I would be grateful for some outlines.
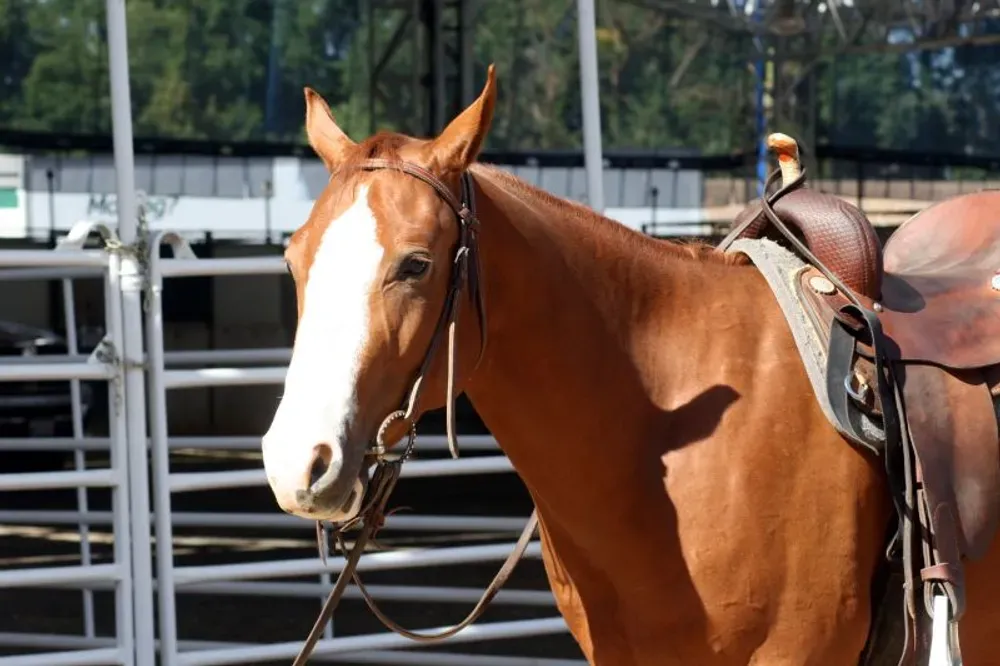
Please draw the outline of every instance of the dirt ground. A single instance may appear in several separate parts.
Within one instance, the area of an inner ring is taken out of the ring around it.
[[[304,639],[320,607],[319,599],[179,593],[176,601],[179,639],[261,644]],[[513,474],[402,480],[389,507],[408,507],[417,514],[528,516],[532,507],[522,486]],[[176,565],[202,565],[315,557],[314,528],[304,520],[301,529],[173,528]],[[1,589],[0,594],[0,633],[23,632],[69,635],[83,635],[81,591],[65,589]],[[75,525],[0,525],[0,571],[29,566],[70,566],[79,563],[79,541]],[[373,573],[366,576],[366,583],[466,587],[481,590],[487,585],[501,562]],[[567,633],[558,635],[429,648],[438,651],[580,660],[580,652]],[[278,512],[267,488],[259,487],[174,495],[174,511],[241,512]],[[423,628],[452,624],[465,616],[472,604],[412,602],[386,602],[383,609],[406,627]],[[513,542],[515,534],[479,534],[449,535],[387,531],[380,538],[388,548]],[[0,493],[0,508],[75,510],[75,491]],[[386,632],[360,600],[346,599],[335,614],[336,636]],[[176,456],[171,471],[215,471],[260,466],[252,457],[242,460]],[[521,606],[493,604],[480,622],[556,617],[555,606]],[[529,558],[521,563],[506,588],[518,590],[548,590],[540,560]],[[113,597],[110,591],[95,592],[97,634],[103,636],[114,635]],[[108,528],[100,525],[92,530],[94,562],[111,562],[111,542]],[[109,493],[92,490],[89,495],[92,510],[109,510]],[[26,654],[32,649],[3,647],[0,654]],[[309,582],[316,577],[279,580]],[[287,664],[285,660],[256,663]]]

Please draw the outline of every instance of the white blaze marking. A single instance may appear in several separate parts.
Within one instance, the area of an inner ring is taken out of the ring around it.
[[[377,240],[377,223],[367,201],[367,186],[361,186],[352,205],[327,227],[317,249],[307,277],[302,314],[298,325],[282,398],[271,425],[263,440],[263,460],[267,476],[278,501],[284,507],[292,506],[296,491],[307,489],[314,447],[322,443],[330,444],[334,452],[333,466],[339,465],[343,457],[342,446],[345,425],[353,418],[357,408],[356,386],[360,360],[369,334],[369,299],[384,250]]]

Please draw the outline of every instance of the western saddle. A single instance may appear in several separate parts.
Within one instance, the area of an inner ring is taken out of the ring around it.
[[[962,558],[978,559],[988,551],[1000,519],[1000,450],[996,401],[1000,386],[1000,191],[983,191],[958,196],[930,206],[901,225],[882,249],[871,223],[858,208],[840,198],[807,188],[794,139],[775,133],[768,142],[778,157],[783,186],[749,205],[738,217],[719,248],[725,249],[738,239],[770,238],[798,253],[808,266],[796,277],[796,299],[826,348],[826,387],[838,429],[877,452],[884,460],[898,521],[887,551],[887,566],[895,566],[903,584],[885,592],[902,597],[903,621],[889,640],[902,647],[901,664],[927,664],[929,654],[938,654],[931,663],[960,663],[957,626],[966,605]],[[862,663],[869,663],[875,650],[872,632]],[[877,438],[862,422],[864,418],[879,425]],[[921,612],[914,598],[921,591],[926,611]]]

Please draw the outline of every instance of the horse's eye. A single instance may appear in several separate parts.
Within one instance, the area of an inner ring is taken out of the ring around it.
[[[399,264],[397,271],[396,279],[400,281],[415,280],[424,276],[427,272],[430,266],[430,260],[424,256],[416,255],[407,255]]]

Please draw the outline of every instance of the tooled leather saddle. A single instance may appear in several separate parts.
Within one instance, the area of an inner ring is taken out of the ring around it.
[[[902,664],[925,664],[935,650],[942,663],[961,663],[957,626],[966,606],[963,558],[982,558],[992,542],[1000,519],[1000,452],[996,404],[1000,370],[1000,191],[985,191],[962,195],[930,206],[898,227],[883,250],[872,226],[860,209],[841,199],[806,187],[793,139],[773,134],[769,142],[778,155],[785,184],[775,192],[753,202],[738,216],[719,248],[727,249],[740,239],[772,238],[802,257],[805,265],[793,276],[795,299],[825,347],[825,401],[833,425],[850,440],[883,458],[897,517],[888,548],[886,568],[873,588],[873,625],[861,664],[888,663],[890,657]],[[901,606],[903,622],[886,617],[887,606]]]

